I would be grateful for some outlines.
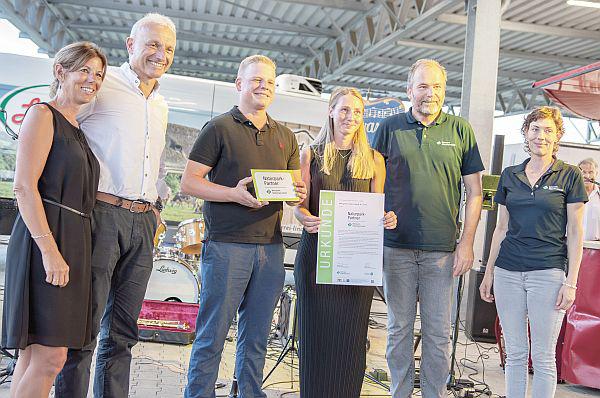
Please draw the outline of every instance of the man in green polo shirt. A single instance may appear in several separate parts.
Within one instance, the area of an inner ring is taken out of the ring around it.
[[[388,309],[388,336],[387,359],[392,378],[392,398],[406,398],[411,396],[414,384],[413,333],[418,297],[423,340],[420,376],[423,398],[446,397],[446,382],[449,372],[449,351],[453,278],[463,274],[471,268],[474,259],[473,242],[480,215],[482,202],[481,171],[484,169],[471,126],[466,120],[440,111],[445,98],[446,72],[442,65],[431,59],[420,59],[411,67],[408,76],[407,93],[412,105],[408,112],[395,115],[383,121],[376,132],[373,147],[386,158],[385,207],[396,212],[399,224],[395,230],[386,230],[384,241],[384,287]],[[461,195],[461,179],[465,186],[466,200],[463,231],[459,241],[458,219]]]

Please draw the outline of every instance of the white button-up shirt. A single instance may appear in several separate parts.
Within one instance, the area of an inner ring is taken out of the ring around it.
[[[161,155],[165,145],[168,114],[168,104],[158,92],[158,83],[147,99],[139,88],[140,81],[127,62],[119,68],[110,67],[101,88],[93,101],[83,107],[77,118],[90,146],[100,163],[100,177],[98,190],[132,200],[145,200],[153,203],[158,198],[157,185]]]
[[[583,225],[584,229],[584,240],[600,240],[600,192],[597,186],[588,196],[590,200],[585,204]]]

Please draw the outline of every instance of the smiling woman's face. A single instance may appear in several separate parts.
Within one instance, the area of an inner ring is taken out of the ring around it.
[[[362,101],[352,94],[347,94],[340,97],[335,104],[330,110],[329,114],[333,121],[334,130],[334,134],[349,135],[354,135],[363,121],[364,107]]]
[[[531,154],[537,156],[543,157],[549,154],[552,154],[555,146],[558,141],[558,135],[557,128],[553,120],[549,118],[542,119],[539,119],[531,122],[525,135],[529,148]]]

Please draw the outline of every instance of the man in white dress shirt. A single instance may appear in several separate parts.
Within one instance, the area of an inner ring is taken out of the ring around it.
[[[158,80],[172,65],[176,43],[176,27],[170,19],[158,14],[148,14],[134,24],[126,43],[130,61],[117,68],[108,69],[101,93],[77,117],[91,147],[99,161],[101,170],[96,205],[92,214],[93,237],[92,270],[92,313],[93,335],[99,332],[94,384],[94,397],[128,397],[131,349],[138,341],[137,321],[152,268],[153,236],[157,226],[159,200],[157,188],[161,158],[165,143],[168,111],[167,103],[158,92]],[[92,357],[96,341],[80,349],[70,349],[66,364],[55,381],[56,398],[86,398],[88,389]]]
[[[584,224],[584,239],[589,241],[600,240],[600,192],[597,182],[598,170],[598,166],[595,160],[591,158],[588,158],[581,161],[579,165],[583,175],[587,194],[589,199],[585,206],[583,226]]]

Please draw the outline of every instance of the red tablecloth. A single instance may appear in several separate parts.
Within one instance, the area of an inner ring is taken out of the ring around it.
[[[578,279],[578,287],[574,305],[567,311],[563,350],[562,353],[562,367],[561,378],[571,383],[597,388],[600,388],[600,250],[592,249],[584,249],[583,257]]]

